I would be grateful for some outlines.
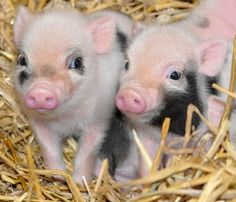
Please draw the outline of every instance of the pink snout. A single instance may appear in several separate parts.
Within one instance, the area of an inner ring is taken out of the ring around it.
[[[127,89],[119,92],[116,97],[116,105],[119,109],[120,110],[124,112],[139,113],[141,113],[145,111],[146,109],[146,103],[144,99],[138,93],[131,89]]]
[[[38,111],[50,110],[55,109],[58,105],[58,99],[56,94],[49,89],[42,86],[38,86],[30,90],[27,94],[25,98],[25,102],[28,107],[32,109],[34,109]]]

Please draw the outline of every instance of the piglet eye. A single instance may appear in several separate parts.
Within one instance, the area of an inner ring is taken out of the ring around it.
[[[25,56],[23,55],[25,54],[20,54],[17,61],[17,65],[23,66],[27,66],[27,61]]]
[[[125,62],[125,70],[127,71],[129,68],[129,61],[127,59]]]
[[[174,71],[171,71],[168,77],[173,80],[180,80],[182,77],[182,72],[176,70],[172,70]]]
[[[83,71],[84,69],[84,67],[82,57],[77,57],[73,59],[69,65],[69,69],[75,70],[79,70]]]

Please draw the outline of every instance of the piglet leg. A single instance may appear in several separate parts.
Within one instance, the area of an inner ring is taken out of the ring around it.
[[[141,142],[142,142],[145,149],[151,159],[152,161],[154,157],[156,152],[159,145],[159,143],[155,140],[151,138],[146,134],[141,134],[140,137],[139,136]],[[141,155],[140,154],[139,166],[139,170],[138,172],[140,177],[144,177],[144,176],[148,175],[149,171],[150,171],[146,163]]]
[[[46,166],[48,169],[65,170],[65,165],[62,158],[61,139],[58,135],[50,131],[48,127],[39,123],[35,122],[33,124],[37,139],[40,145],[40,146],[43,156]]]
[[[77,183],[81,183],[82,181],[82,177],[84,176],[88,182],[89,181],[90,181],[92,177],[97,156],[97,152],[102,140],[104,136],[104,134],[95,130],[90,130],[80,137],[80,142],[78,150],[75,159],[75,165],[74,169],[73,178]]]
[[[208,99],[208,118],[211,123],[216,127],[218,127],[220,123],[221,119],[222,118],[225,106],[225,102],[223,101],[219,98],[215,96],[210,96]]]

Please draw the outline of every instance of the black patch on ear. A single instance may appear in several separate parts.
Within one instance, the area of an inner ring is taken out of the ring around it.
[[[166,94],[163,103],[165,103],[165,107],[161,110],[160,115],[155,117],[151,120],[150,124],[156,126],[161,127],[165,117],[167,117],[171,118],[170,131],[171,132],[175,133],[178,135],[184,135],[185,133],[185,129],[187,114],[187,109],[189,104],[193,104],[194,105],[202,112],[203,112],[203,104],[200,98],[199,91],[197,84],[197,80],[196,75],[194,72],[188,72],[185,74],[187,82],[187,86],[186,93],[178,93]],[[200,118],[196,115],[194,113],[192,123],[196,128],[199,126],[200,122]]]
[[[109,162],[109,173],[113,176],[114,176],[117,166],[128,156],[131,142],[130,143],[129,132],[127,126],[120,111],[116,109],[114,113],[113,112],[113,117],[111,118],[109,127],[106,132],[106,136],[100,150],[99,154],[102,158],[103,159],[107,158]]]
[[[128,43],[127,36],[122,32],[118,30],[117,33],[117,40],[120,46],[121,51],[124,52],[125,52],[126,48],[127,50]]]
[[[214,77],[204,76],[206,77],[207,89],[208,89],[210,94],[217,95],[218,95],[218,91],[212,87],[213,82],[214,83],[218,83],[219,79],[218,77]]]
[[[30,74],[25,71],[21,71],[18,78],[19,78],[20,85],[23,85],[25,81],[29,79],[30,75]]]

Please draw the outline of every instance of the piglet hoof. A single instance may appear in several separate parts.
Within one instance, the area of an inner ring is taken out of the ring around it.
[[[47,163],[47,169],[52,170],[65,171],[66,169],[65,164],[61,162],[56,162],[50,161],[52,162]],[[53,174],[52,177],[54,180],[62,182],[65,182],[65,177],[61,175],[57,174]]]
[[[90,175],[87,173],[83,173],[83,174],[80,172],[74,172],[72,178],[73,176],[74,181],[78,184],[80,185],[84,185],[84,180],[89,183],[92,179],[92,175]]]
[[[60,175],[54,175],[52,176],[54,180],[61,182],[65,182],[66,181],[64,176]]]

